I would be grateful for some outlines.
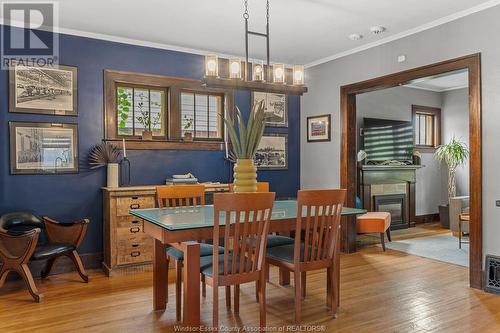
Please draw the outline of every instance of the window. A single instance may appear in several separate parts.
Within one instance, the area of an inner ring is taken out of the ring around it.
[[[193,92],[183,91],[181,94],[181,133],[184,137],[185,132],[192,132],[194,139],[214,139],[221,140],[223,137],[222,115],[223,117],[223,95],[219,94]]]
[[[435,149],[440,143],[440,121],[441,109],[414,105],[412,107],[414,128],[415,146],[417,148],[426,148]]]
[[[165,91],[155,88],[128,86],[117,86],[116,90],[117,120],[117,134],[120,136],[141,136],[144,130],[150,130],[155,137],[166,137],[166,97]]]
[[[122,140],[126,140],[127,148],[133,149],[158,150],[224,150],[224,129],[222,116],[225,110],[232,110],[233,98],[233,91],[229,89],[202,87],[202,81],[176,77],[110,70],[104,70],[104,136],[106,141],[120,145]],[[146,130],[152,130],[152,139],[142,133]],[[196,141],[189,140],[189,132]]]

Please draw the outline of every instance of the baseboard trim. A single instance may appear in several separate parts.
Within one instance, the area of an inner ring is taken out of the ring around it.
[[[439,213],[436,213],[432,214],[428,214],[415,216],[415,223],[418,224],[424,223],[437,222],[440,220],[439,217]]]
[[[86,270],[98,268],[101,268],[101,264],[103,260],[103,255],[102,251],[97,253],[92,253],[80,254],[80,257]],[[70,258],[64,256],[58,258],[55,263],[50,275],[54,275],[76,271],[76,269],[73,263]],[[38,261],[32,261],[28,263],[28,265],[34,278],[39,279],[41,278],[41,272],[45,266],[47,260],[42,260]],[[13,273],[8,275],[7,281],[22,279],[19,275],[14,273]]]

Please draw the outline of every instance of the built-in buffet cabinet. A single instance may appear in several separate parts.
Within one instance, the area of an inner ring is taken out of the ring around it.
[[[407,228],[411,227],[415,225],[415,194],[416,170],[423,166],[417,165],[392,166],[386,165],[361,165],[359,168],[359,194],[362,201],[363,207],[369,211],[387,211],[391,213],[392,220],[391,225],[391,230]]]

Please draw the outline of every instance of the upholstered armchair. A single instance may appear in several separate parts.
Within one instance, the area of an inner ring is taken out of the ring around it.
[[[461,214],[469,212],[469,196],[461,196],[457,197],[450,198],[449,203],[450,230],[458,235],[459,229],[459,219]],[[463,223],[461,232],[469,233],[469,223]]]
[[[79,255],[77,249],[84,237],[90,220],[84,219],[71,223],[61,223],[47,217],[41,218],[29,212],[15,212],[2,215],[0,219],[0,259],[2,263],[0,270],[0,287],[2,287],[9,272],[14,271],[21,275],[27,286],[30,293],[37,303],[44,297],[38,292],[28,265],[28,261],[47,260],[46,266],[41,273],[41,278],[47,278],[57,258],[61,256],[68,256],[74,263],[80,276],[84,282],[88,282],[88,278]]]

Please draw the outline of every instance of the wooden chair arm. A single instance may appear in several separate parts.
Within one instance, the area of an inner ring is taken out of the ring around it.
[[[43,217],[46,229],[48,239],[50,243],[58,243],[71,244],[78,248],[84,237],[89,223],[90,223],[88,219],[83,219],[76,221],[72,223],[61,223],[48,217]]]
[[[32,256],[36,246],[41,230],[37,228],[24,232],[20,232],[14,235],[10,234],[4,229],[0,228],[0,258],[5,259],[27,261]]]

